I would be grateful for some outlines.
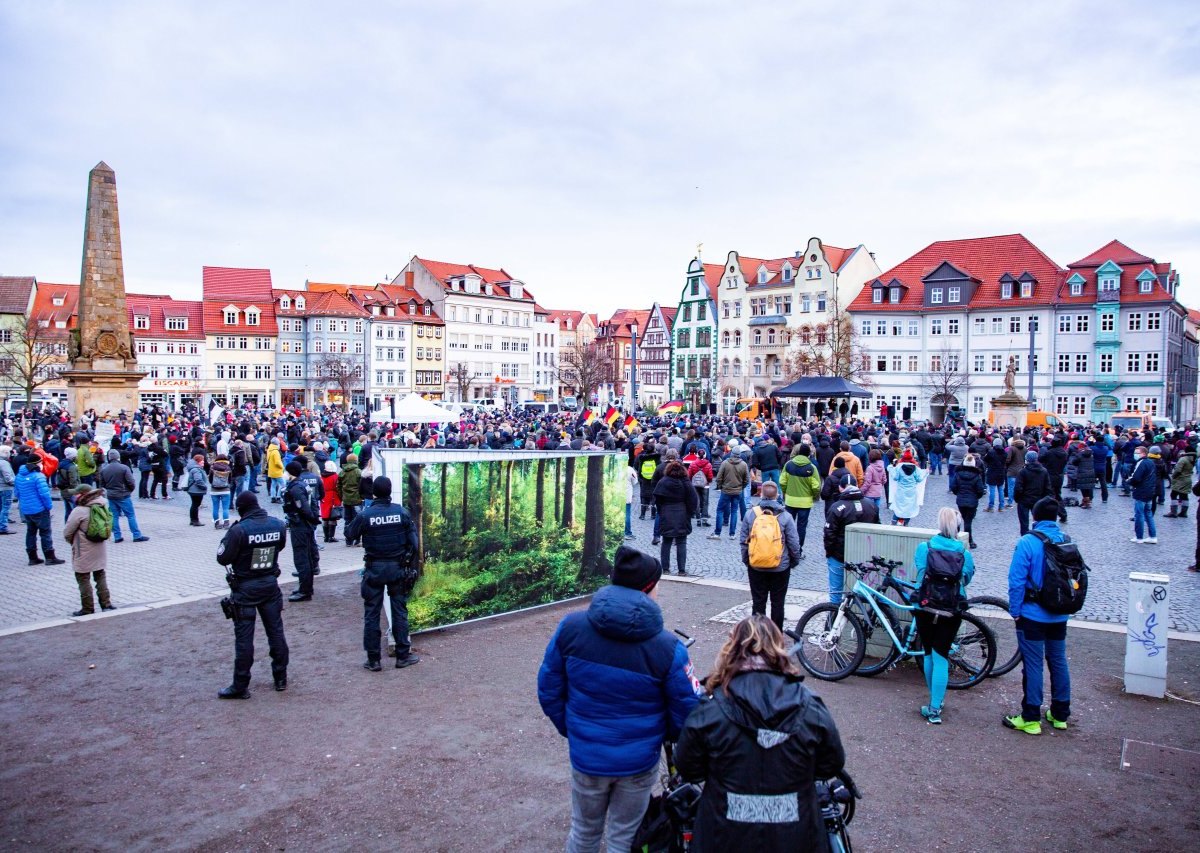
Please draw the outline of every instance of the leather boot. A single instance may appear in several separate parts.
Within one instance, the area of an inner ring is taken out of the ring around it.
[[[1178,511],[1178,507],[1176,504],[1172,504],[1170,511],[1166,514],[1165,514],[1164,518],[1175,518],[1179,517]]]
[[[1182,505],[1180,509],[1179,513],[1177,517],[1182,518],[1187,518],[1188,509],[1188,505]]]
[[[36,549],[27,549],[27,553],[29,558],[29,565],[40,565],[44,562],[42,559],[38,558]]]
[[[48,550],[45,555],[46,556],[45,563],[47,565],[62,565],[67,561],[56,557],[54,550]]]

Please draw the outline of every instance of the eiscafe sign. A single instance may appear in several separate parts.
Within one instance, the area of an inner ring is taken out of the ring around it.
[[[143,380],[142,385],[155,388],[164,388],[194,389],[198,387],[199,383],[194,380],[184,379],[155,379],[151,380]]]

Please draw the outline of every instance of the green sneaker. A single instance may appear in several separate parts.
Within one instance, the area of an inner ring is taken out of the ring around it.
[[[1010,716],[1003,717],[1003,723],[1006,727],[1020,731],[1030,735],[1041,735],[1041,726],[1039,721],[1026,722],[1020,713]]]
[[[1058,720],[1052,715],[1051,711],[1047,710],[1045,717],[1047,721],[1051,724],[1054,729],[1061,730],[1065,730],[1069,727],[1067,722]]]

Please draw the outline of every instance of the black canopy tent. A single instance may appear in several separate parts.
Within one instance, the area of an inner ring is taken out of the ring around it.
[[[801,400],[802,416],[808,416],[808,401],[813,400],[817,401],[813,406],[813,414],[820,416],[827,410],[839,414],[844,418],[848,415],[852,417],[858,414],[858,403],[851,405],[850,400],[857,397],[870,398],[872,394],[855,383],[841,377],[829,376],[816,376],[802,378],[790,384],[771,392],[770,397]],[[840,406],[834,401],[843,400]]]

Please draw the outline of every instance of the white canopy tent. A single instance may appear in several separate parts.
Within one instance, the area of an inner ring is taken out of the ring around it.
[[[459,419],[451,412],[423,398],[415,393],[409,393],[405,398],[395,401],[393,416],[390,405],[370,413],[371,423],[450,423]]]

